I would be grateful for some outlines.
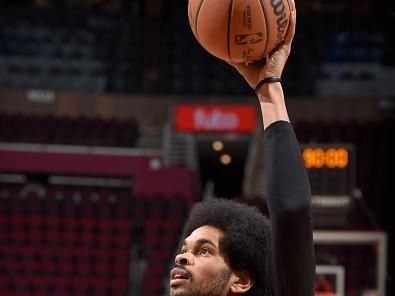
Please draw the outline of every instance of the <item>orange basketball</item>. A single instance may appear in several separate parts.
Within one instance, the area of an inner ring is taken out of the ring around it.
[[[290,3],[286,0],[189,0],[188,10],[189,22],[195,36],[203,48],[216,57],[223,60],[235,62],[251,62],[263,58],[275,48],[284,38],[288,28],[291,11]]]

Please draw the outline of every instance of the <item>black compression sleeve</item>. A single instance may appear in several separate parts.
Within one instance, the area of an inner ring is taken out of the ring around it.
[[[315,263],[312,231],[310,197],[310,187],[306,172],[301,157],[300,147],[290,122],[279,121],[272,124],[266,129],[264,134],[265,186],[264,194],[268,204],[271,226],[269,261],[269,274],[271,281],[271,288],[275,296],[306,296],[313,295],[315,274]]]

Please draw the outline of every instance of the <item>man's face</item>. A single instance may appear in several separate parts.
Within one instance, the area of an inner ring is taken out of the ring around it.
[[[176,267],[170,272],[170,296],[226,296],[230,288],[230,281],[232,272],[225,260],[224,255],[220,253],[219,244],[223,236],[223,232],[216,228],[209,226],[203,226],[192,232],[190,236],[185,239],[180,254],[176,256]]]

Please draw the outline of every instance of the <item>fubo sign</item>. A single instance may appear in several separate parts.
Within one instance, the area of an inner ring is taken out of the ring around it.
[[[175,130],[182,132],[240,132],[245,133],[252,132],[256,127],[257,116],[255,107],[250,105],[194,105],[187,104],[176,106],[175,115]]]

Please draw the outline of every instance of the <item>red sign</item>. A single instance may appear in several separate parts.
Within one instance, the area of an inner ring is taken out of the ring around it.
[[[256,108],[250,105],[176,105],[175,120],[175,130],[183,132],[251,132],[255,130],[257,117]]]

